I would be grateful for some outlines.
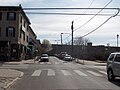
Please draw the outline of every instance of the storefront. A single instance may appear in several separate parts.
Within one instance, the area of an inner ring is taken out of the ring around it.
[[[9,50],[9,48],[8,41],[0,41],[0,60],[8,60]]]

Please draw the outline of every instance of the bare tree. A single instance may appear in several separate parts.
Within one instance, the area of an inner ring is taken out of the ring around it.
[[[45,53],[52,50],[52,45],[49,40],[44,39],[42,43],[42,52]]]
[[[91,41],[87,38],[77,37],[75,37],[74,41],[74,45],[87,45],[88,41],[89,42]]]

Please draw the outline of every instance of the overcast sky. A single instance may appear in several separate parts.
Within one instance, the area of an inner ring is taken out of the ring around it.
[[[32,14],[27,14],[27,15],[31,22],[31,26],[36,34],[38,39],[39,39],[42,41],[43,39],[47,39],[52,43],[58,43],[54,41],[56,40],[60,40],[60,34],[63,33],[71,33],[71,23],[74,19],[74,29],[78,28],[92,18],[94,16],[69,15],[58,15]],[[17,6],[20,4],[21,4],[23,8],[32,7],[75,7],[87,8],[90,7],[90,8],[97,7],[102,8],[109,3],[109,5],[105,8],[110,7],[120,8],[120,0],[0,0],[0,5],[2,6],[7,5],[5,6],[10,6],[12,5]],[[101,27],[94,32],[85,37],[85,38],[89,38],[91,42],[95,45],[107,45],[107,43],[110,43],[111,46],[116,46],[117,36],[118,33],[120,36],[120,16],[117,16],[110,19],[110,20]],[[84,35],[88,33],[96,28],[108,19],[111,16],[95,16],[90,22],[86,24],[81,28],[74,31],[74,37],[79,37]],[[48,12],[46,13],[55,12],[64,12],[81,14],[85,13],[86,14],[94,13],[95,14],[101,10],[52,10],[53,11],[49,10],[43,11],[44,10],[39,10],[37,11],[24,11],[27,12],[41,12],[43,13]],[[117,13],[117,10],[102,10],[103,11],[99,13],[102,14],[111,14],[113,15]],[[63,34],[63,43],[65,43],[71,40],[71,36],[69,37],[68,38],[69,34]],[[110,3],[108,2],[113,1]],[[60,43],[60,41],[57,42]],[[119,40],[120,42],[120,39]]]

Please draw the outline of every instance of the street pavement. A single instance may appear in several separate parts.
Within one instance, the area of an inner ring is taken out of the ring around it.
[[[0,68],[0,90],[5,90],[11,86],[17,79],[21,78],[24,74],[23,72],[17,70],[11,69],[6,68],[8,69],[3,68]],[[31,59],[29,60],[16,61],[6,62],[0,62],[0,67],[1,67],[6,64],[7,65],[12,65],[25,64],[31,64],[35,63],[33,59]]]
[[[24,74],[23,72],[17,70],[11,69],[0,68],[0,90],[5,90],[5,89],[10,87],[8,86],[11,86],[17,79],[21,78]],[[0,67],[4,64],[12,64],[10,65],[19,64],[33,64],[38,63],[38,61],[34,61],[34,59],[29,59],[31,60],[23,60],[19,62],[13,61],[15,62],[11,61],[13,62],[8,62],[0,63]],[[102,66],[107,64],[105,63],[101,63],[93,61],[90,61],[77,59],[74,61],[76,62],[83,65],[101,65]],[[64,71],[60,71],[64,73],[66,71],[62,70]],[[76,72],[78,72],[77,70]],[[34,74],[33,75],[34,77]]]

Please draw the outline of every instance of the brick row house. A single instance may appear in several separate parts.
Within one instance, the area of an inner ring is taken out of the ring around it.
[[[36,51],[37,45],[38,47],[40,43],[37,43],[38,40],[35,39],[37,38],[36,34],[35,34],[30,26],[31,23],[30,22],[28,18],[23,10],[23,9],[20,4],[19,6],[0,6],[0,60],[19,60],[26,59],[26,56],[28,59],[28,56],[34,56],[34,52]]]

